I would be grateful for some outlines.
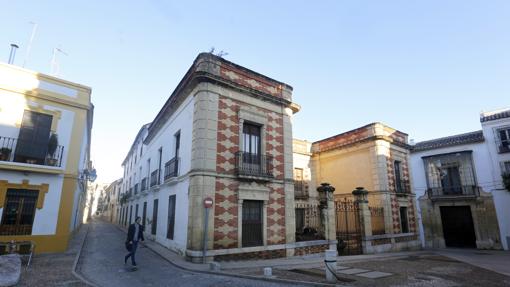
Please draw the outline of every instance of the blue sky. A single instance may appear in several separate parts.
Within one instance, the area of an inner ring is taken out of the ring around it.
[[[26,68],[49,74],[53,47],[59,47],[69,55],[59,55],[60,77],[92,87],[93,101],[96,107],[93,134],[93,158],[101,181],[111,181],[122,175],[120,164],[140,126],[152,120],[198,54],[213,47],[228,52],[226,59],[294,86],[294,101],[303,107],[294,120],[294,137],[314,141],[349,130],[371,122],[379,121],[405,132],[418,141],[480,129],[479,111],[510,106],[510,1],[313,1],[191,1],[0,1],[0,60],[7,62],[11,42],[20,45],[15,64],[22,66],[32,27],[30,21],[39,23]]]

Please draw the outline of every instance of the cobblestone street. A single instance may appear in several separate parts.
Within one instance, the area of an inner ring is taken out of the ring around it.
[[[136,272],[126,272],[124,266],[124,256],[126,253],[124,246],[125,234],[113,225],[99,221],[92,222],[78,266],[78,272],[82,274],[85,278],[100,286],[222,286],[298,286],[232,277],[189,272],[178,268],[174,266],[147,248],[140,246],[137,252],[137,261],[139,268]]]

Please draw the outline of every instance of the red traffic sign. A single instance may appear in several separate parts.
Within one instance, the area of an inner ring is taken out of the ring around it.
[[[213,199],[209,197],[208,197],[204,199],[203,204],[204,202],[204,207],[207,208],[211,208],[213,204]]]

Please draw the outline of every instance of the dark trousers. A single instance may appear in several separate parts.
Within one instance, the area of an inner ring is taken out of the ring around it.
[[[135,254],[137,249],[138,241],[132,241],[132,247],[130,252],[125,257],[125,261],[127,261],[127,259],[131,257],[131,261],[132,265],[136,265]]]

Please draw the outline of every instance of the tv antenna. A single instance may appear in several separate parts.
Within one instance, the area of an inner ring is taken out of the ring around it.
[[[35,36],[35,35],[38,25],[37,23],[30,21],[29,23],[33,25],[32,31],[27,48],[24,61],[22,67],[25,67],[26,63],[28,62],[30,53],[33,40]]]
[[[57,52],[62,54],[66,56],[68,56],[68,54],[61,49],[59,48],[54,48],[51,62],[51,75],[56,76],[59,74],[60,70],[60,66],[57,60]]]
[[[223,57],[228,55],[229,53],[222,50],[216,53],[215,52],[215,47],[211,47],[210,51],[208,52],[219,57],[220,57],[224,58]]]

